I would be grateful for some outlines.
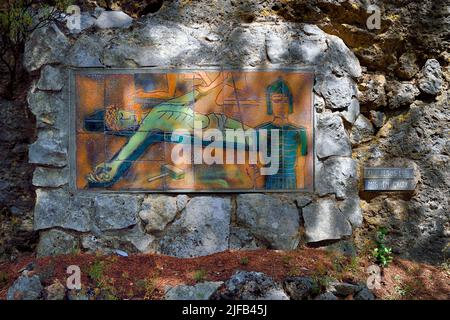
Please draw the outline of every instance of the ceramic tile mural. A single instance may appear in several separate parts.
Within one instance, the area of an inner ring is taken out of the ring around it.
[[[267,191],[311,190],[313,186],[313,121],[312,98],[313,74],[302,70],[214,70],[208,69],[183,71],[139,70],[75,71],[73,80],[74,124],[76,133],[74,170],[77,189],[125,191]]]

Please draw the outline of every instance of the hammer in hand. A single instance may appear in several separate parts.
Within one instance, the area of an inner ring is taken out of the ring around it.
[[[161,174],[150,178],[146,181],[151,182],[160,179],[163,177],[168,176],[173,179],[176,180],[183,179],[185,176],[185,171],[181,169],[177,168],[172,165],[166,164],[165,164],[161,166]]]

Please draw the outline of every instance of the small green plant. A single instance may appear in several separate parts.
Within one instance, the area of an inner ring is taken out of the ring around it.
[[[101,260],[99,255],[97,258],[91,265],[87,271],[89,278],[93,280],[95,283],[96,288],[94,289],[95,295],[105,300],[118,300],[118,293],[115,287],[115,279],[110,277],[105,274],[108,264],[107,262]]]
[[[392,248],[386,246],[385,243],[385,237],[387,233],[387,232],[386,228],[380,228],[377,232],[376,239],[376,243],[377,247],[373,249],[373,250],[372,254],[375,259],[376,263],[383,267],[387,267],[392,261],[393,259],[392,252]]]
[[[241,265],[248,265],[249,261],[249,258],[247,257],[242,257],[239,262]]]
[[[205,277],[207,273],[206,270],[202,269],[194,271],[193,278],[196,282],[198,282],[202,281]]]
[[[103,261],[97,260],[89,267],[88,271],[88,275],[90,278],[98,283],[100,283],[101,282],[104,275],[105,268],[105,264]]]

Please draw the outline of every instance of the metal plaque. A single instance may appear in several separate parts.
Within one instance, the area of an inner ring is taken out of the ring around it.
[[[414,177],[414,169],[412,168],[384,168],[374,167],[372,168],[364,168],[364,178],[394,178],[413,179]]]
[[[414,172],[414,168],[388,168],[374,167],[370,168],[364,168],[364,190],[369,191],[409,191],[415,189]]]
[[[407,191],[415,189],[415,184],[414,180],[410,179],[397,179],[364,179],[364,189],[367,191]]]

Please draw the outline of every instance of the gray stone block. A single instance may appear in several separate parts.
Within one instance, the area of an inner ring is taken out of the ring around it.
[[[229,242],[229,230],[231,211],[231,203],[229,198],[223,198],[207,196],[200,196],[192,198],[181,213],[180,219],[176,220],[165,230],[164,235],[161,239],[159,245],[159,251],[164,254],[179,257],[187,257],[202,256],[226,250]]]
[[[165,293],[165,300],[209,300],[210,298],[223,283],[223,282],[218,281],[216,282],[204,282],[196,284],[192,286],[186,285],[180,285],[168,288]]]
[[[237,209],[236,213],[238,223],[247,227],[250,232],[260,239],[264,239],[272,249],[283,249],[287,250],[296,248],[300,240],[299,231],[299,213],[297,207],[293,204],[283,202],[279,199],[274,197],[262,194],[241,194],[237,196]]]
[[[335,240],[340,239],[345,236],[350,236],[352,232],[352,229],[350,224],[338,208],[336,202],[331,199],[320,199],[317,203],[313,203],[302,209],[302,213],[305,224],[306,238],[306,242],[317,242],[327,240]]]
[[[348,136],[344,128],[342,119],[336,114],[325,113],[318,116],[318,119],[316,128],[317,132],[316,141],[316,153],[319,158],[326,158],[332,156],[351,156],[351,144]]]
[[[37,257],[52,256],[64,254],[69,254],[74,253],[75,250],[79,248],[78,239],[72,235],[62,231],[58,230],[49,230],[41,233],[39,242],[37,248]]]

